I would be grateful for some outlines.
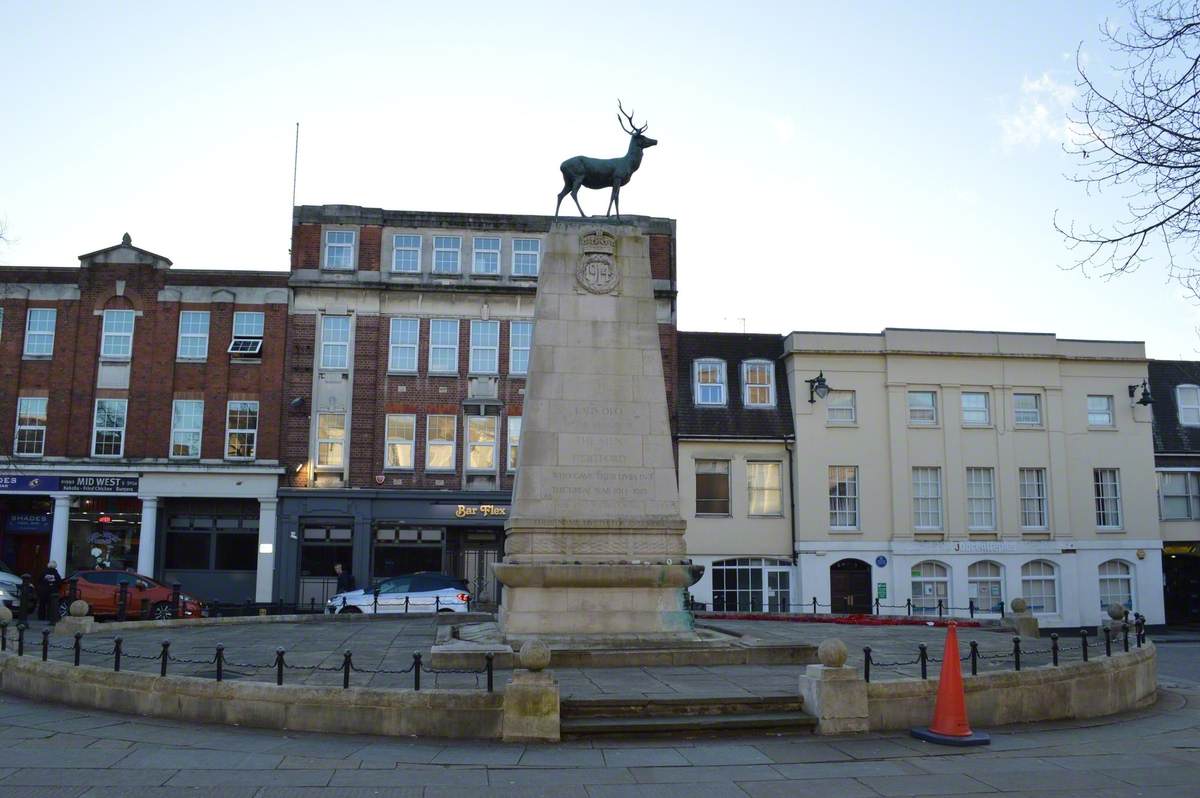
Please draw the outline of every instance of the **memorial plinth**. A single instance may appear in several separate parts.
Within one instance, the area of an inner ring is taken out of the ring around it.
[[[504,589],[498,620],[507,641],[535,638],[642,642],[696,639],[685,595],[702,571],[687,560],[677,487],[647,236],[634,223],[614,224],[581,220],[555,222],[548,236],[537,289],[534,333],[525,393],[520,452],[511,515],[507,523],[504,561],[493,567]]]

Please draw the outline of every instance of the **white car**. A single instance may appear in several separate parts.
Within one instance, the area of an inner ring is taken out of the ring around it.
[[[465,581],[445,574],[422,572],[385,579],[378,584],[378,597],[373,590],[356,590],[337,594],[330,598],[326,607],[326,614],[350,613],[383,614],[416,614],[446,612],[468,612],[470,597]]]

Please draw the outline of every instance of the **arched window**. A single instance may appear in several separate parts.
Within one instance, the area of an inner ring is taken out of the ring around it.
[[[1045,560],[1035,560],[1022,565],[1022,596],[1029,605],[1029,610],[1035,614],[1054,614],[1058,613],[1057,590],[1057,570],[1054,564]]]
[[[1134,603],[1132,572],[1131,566],[1123,561],[1114,559],[1103,563],[1098,567],[1101,611],[1106,611],[1111,604],[1120,603],[1126,610],[1133,611]]]
[[[949,571],[945,565],[934,561],[923,561],[914,565],[911,570],[912,584],[912,605],[914,613],[936,614],[939,598],[944,608],[949,606]]]
[[[767,360],[748,360],[741,364],[743,403],[745,407],[772,407],[776,405],[774,378],[775,372],[774,363]]]
[[[1176,386],[1176,396],[1179,424],[1187,426],[1200,426],[1200,386],[1185,384]]]
[[[727,382],[726,365],[724,361],[716,359],[702,359],[694,361],[694,401],[696,405],[711,406],[725,406],[727,402]]]
[[[739,558],[715,561],[711,566],[713,611],[742,612],[788,612],[790,607],[791,562],[784,560],[754,558]]]
[[[1001,613],[1004,602],[1003,577],[1003,569],[1000,564],[992,561],[980,561],[970,565],[968,569],[968,598],[974,601],[976,612]]]

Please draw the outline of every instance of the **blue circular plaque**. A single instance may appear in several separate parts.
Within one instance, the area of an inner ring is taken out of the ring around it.
[[[887,565],[887,558],[881,555],[876,557],[875,562],[876,566],[883,567]]]

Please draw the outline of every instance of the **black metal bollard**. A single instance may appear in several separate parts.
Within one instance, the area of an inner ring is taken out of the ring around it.
[[[24,637],[27,626],[24,622],[17,624],[17,656],[24,656]]]
[[[1053,633],[1050,635],[1051,639],[1051,643],[1052,665],[1056,668],[1059,664],[1059,639],[1057,633]]]
[[[78,632],[74,633],[73,656],[73,663],[76,667],[80,665],[81,651],[81,643],[82,633]]]
[[[119,581],[117,615],[117,621],[122,622],[126,620],[129,583],[127,579],[122,579]]]
[[[123,642],[122,638],[118,636],[119,637],[114,638],[114,672],[119,672],[120,670],[122,653],[122,646]]]
[[[1122,626],[1123,638],[1123,648],[1124,652],[1128,653],[1130,649],[1129,630],[1129,625],[1127,622],[1123,622]]]
[[[939,598],[937,601],[937,614],[940,620],[943,616],[943,611],[944,609],[943,604],[943,600]]]
[[[1111,646],[1111,629],[1105,626],[1103,629],[1104,635],[1106,657],[1111,657],[1112,653]]]
[[[8,622],[0,622],[0,652],[7,652],[7,632]]]
[[[440,612],[440,596],[435,596],[435,612]]]
[[[285,650],[282,648],[276,648],[276,662],[275,660],[277,686],[283,686],[284,658]]]
[[[405,614],[409,614],[409,598],[406,594],[404,602],[404,608]]]
[[[874,614],[879,616],[880,606],[880,599],[877,597],[874,601]]]
[[[414,652],[413,656],[414,686],[415,691],[420,691],[420,680],[422,664],[422,655],[418,652]]]
[[[975,616],[975,604],[973,598],[969,598],[968,603],[969,616],[972,620]]]
[[[41,658],[43,662],[48,661],[49,637],[51,633],[51,629],[49,627],[42,629]]]
[[[352,652],[348,650],[344,652],[343,669],[343,688],[348,689],[350,685],[350,677],[352,665]]]
[[[975,641],[969,641],[970,656],[971,674],[973,676],[978,675],[978,643]]]
[[[182,618],[181,593],[181,584],[175,581],[172,585],[171,601],[172,611],[172,617],[178,619]]]
[[[863,648],[864,656],[864,681],[868,683],[870,682],[870,667],[872,662],[871,653],[871,649],[869,646]]]
[[[485,655],[485,668],[487,679],[487,690],[489,693],[493,692],[494,682],[494,655],[490,652]]]
[[[813,595],[812,600],[812,614],[817,614],[817,597]]]
[[[1082,660],[1086,663],[1089,659],[1088,634],[1086,628],[1082,628],[1080,631]]]
[[[1014,671],[1021,671],[1021,659],[1020,636],[1013,636],[1013,643]]]
[[[380,584],[377,583],[374,587],[373,592],[373,601],[372,605],[373,609],[373,613],[378,614],[378,604],[380,592]]]
[[[160,657],[161,661],[160,666],[160,676],[164,677],[167,676],[167,671],[168,667],[170,640],[164,640],[161,645],[161,650]]]
[[[1003,602],[1000,602],[999,606],[999,610],[1001,619],[1005,619],[1005,607]]]
[[[906,612],[908,616],[912,616],[912,601],[909,597],[906,601]]]
[[[315,597],[310,597],[310,613],[316,613],[315,604]]]
[[[30,607],[32,591],[32,576],[27,573],[21,576],[21,580],[18,613],[19,623],[26,623],[28,619]]]
[[[921,678],[926,681],[927,678],[927,666],[928,656],[926,644],[921,643],[919,646],[919,660],[921,672]]]
[[[1146,639],[1145,630],[1145,621],[1143,616],[1137,615],[1135,617],[1136,639],[1136,644],[1138,648],[1141,648]]]
[[[224,648],[223,644],[217,644],[214,660],[216,669],[216,681],[221,682],[223,679],[224,655]]]

